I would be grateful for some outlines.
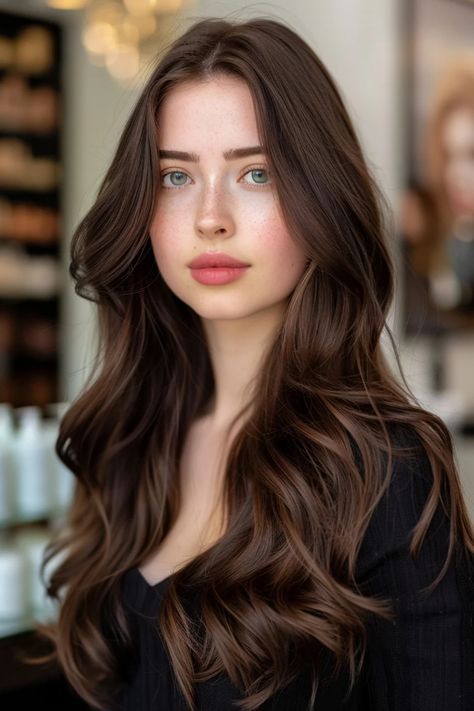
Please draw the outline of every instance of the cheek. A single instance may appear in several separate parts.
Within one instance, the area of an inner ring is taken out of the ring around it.
[[[268,255],[269,266],[271,266],[274,273],[287,284],[297,281],[305,269],[306,263],[306,256],[302,248],[292,237],[286,226],[280,218],[275,218],[268,221],[265,226],[261,243],[263,255]]]
[[[153,252],[159,268],[165,267],[172,260],[172,256],[176,255],[176,251],[178,247],[178,240],[179,230],[177,229],[176,222],[172,215],[167,215],[162,211],[157,210],[152,221],[149,231]]]

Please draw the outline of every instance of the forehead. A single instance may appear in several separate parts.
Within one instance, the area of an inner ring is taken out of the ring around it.
[[[244,80],[236,76],[219,75],[205,80],[195,80],[184,82],[172,88],[165,97],[158,112],[158,132],[160,146],[164,148],[178,148],[196,150],[195,140],[212,141],[219,144],[223,141],[227,144],[225,148],[238,147],[242,141],[251,140],[258,143],[258,133],[256,117],[251,91]]]

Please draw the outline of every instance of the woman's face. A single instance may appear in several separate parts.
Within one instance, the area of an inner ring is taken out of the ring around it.
[[[446,119],[442,137],[446,160],[444,177],[446,190],[452,210],[457,217],[474,217],[474,112],[466,108],[460,108],[451,112]]]
[[[174,293],[204,319],[233,319],[244,318],[268,309],[280,309],[302,276],[306,260],[301,247],[293,241],[280,213],[277,194],[267,167],[266,156],[257,149],[251,155],[223,157],[231,150],[258,147],[260,143],[251,93],[245,81],[237,77],[220,75],[206,81],[191,81],[173,88],[164,100],[159,110],[160,190],[150,230],[153,252],[162,277]],[[191,270],[189,264],[196,256],[223,253],[249,266],[233,272],[225,269]],[[177,151],[184,155],[168,155]]]

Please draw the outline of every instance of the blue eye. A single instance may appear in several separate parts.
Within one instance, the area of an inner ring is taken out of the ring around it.
[[[167,173],[163,174],[162,178],[163,182],[164,180],[167,176],[179,176],[182,178],[186,179],[188,177],[184,172],[178,171],[170,171]],[[172,182],[173,187],[179,187],[185,184],[185,179],[184,181],[184,182]],[[170,187],[167,185],[165,185],[165,187]]]
[[[244,175],[248,175],[249,173],[253,174],[253,178],[257,181],[253,184],[263,185],[267,185],[269,181],[268,176],[268,171],[263,168],[254,168],[250,170]],[[262,175],[267,178],[261,181]]]

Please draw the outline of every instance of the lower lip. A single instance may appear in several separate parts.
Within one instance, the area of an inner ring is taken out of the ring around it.
[[[229,283],[234,281],[241,277],[245,273],[248,268],[247,266],[243,267],[215,267],[195,269],[191,268],[191,274],[194,279],[202,284],[211,285],[220,285]]]

